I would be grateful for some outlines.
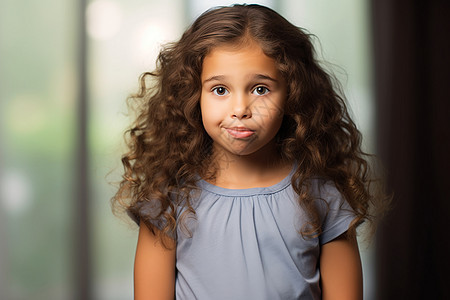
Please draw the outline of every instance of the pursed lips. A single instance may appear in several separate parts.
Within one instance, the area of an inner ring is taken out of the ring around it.
[[[226,130],[232,137],[237,138],[244,139],[242,138],[247,138],[251,136],[256,132],[246,127],[228,127],[230,128],[225,128]]]

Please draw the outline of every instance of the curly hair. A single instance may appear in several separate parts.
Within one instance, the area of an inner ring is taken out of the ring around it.
[[[301,230],[302,236],[318,236],[321,232],[320,218],[308,189],[311,179],[318,176],[332,181],[352,208],[356,217],[351,225],[354,229],[365,220],[373,221],[373,208],[380,208],[382,196],[373,189],[375,185],[369,166],[369,156],[361,150],[361,135],[350,117],[343,97],[332,76],[323,69],[316,58],[310,34],[304,30],[293,25],[273,10],[259,5],[235,5],[213,9],[204,13],[187,29],[178,42],[168,44],[160,51],[155,71],[143,73],[140,79],[140,91],[129,99],[139,102],[138,115],[132,126],[127,132],[129,151],[121,158],[125,172],[118,191],[112,200],[113,208],[123,208],[151,228],[157,227],[161,237],[172,236],[186,213],[196,214],[190,203],[199,177],[205,176],[207,166],[211,163],[212,141],[203,127],[199,102],[202,84],[200,78],[203,60],[213,48],[226,44],[238,44],[249,38],[257,42],[267,56],[274,60],[287,84],[287,97],[283,121],[277,136],[283,158],[297,162],[297,168],[292,178],[292,185],[298,196],[298,203],[307,212],[308,218]],[[151,211],[142,213],[143,204],[151,204]]]

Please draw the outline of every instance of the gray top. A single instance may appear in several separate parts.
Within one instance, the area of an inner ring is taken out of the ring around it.
[[[315,179],[311,187],[313,195],[326,201],[315,201],[321,215],[323,232],[318,238],[304,238],[298,233],[306,218],[297,202],[297,196],[290,184],[293,171],[280,182],[270,187],[242,189],[225,189],[200,180],[198,184],[201,190],[198,197],[192,203],[196,213],[196,219],[186,219],[187,228],[192,232],[192,238],[178,227],[177,234],[177,257],[176,298],[180,300],[261,299],[321,299],[319,261],[320,246],[344,233],[355,216],[349,205],[344,201],[334,185]],[[330,211],[326,214],[326,206],[329,205]]]

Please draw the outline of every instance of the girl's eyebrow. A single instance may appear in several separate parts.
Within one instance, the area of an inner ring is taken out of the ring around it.
[[[211,81],[223,81],[226,77],[223,75],[216,75],[204,80],[203,83],[204,84]]]
[[[254,80],[267,80],[271,81],[275,83],[278,83],[278,80],[268,75],[262,74],[255,74],[250,77]],[[226,76],[222,75],[216,75],[204,80],[203,83],[204,84],[211,81],[222,81],[226,79]]]
[[[256,75],[252,76],[253,79],[262,80],[267,80],[272,81],[276,83],[278,83],[278,80],[269,76],[270,75],[258,74],[254,74]]]

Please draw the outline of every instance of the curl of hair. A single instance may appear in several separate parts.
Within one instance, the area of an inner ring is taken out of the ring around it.
[[[298,203],[310,216],[301,230],[303,236],[315,236],[321,233],[321,222],[315,207],[315,200],[308,191],[309,184],[312,178],[319,177],[331,180],[351,206],[356,216],[351,226],[355,228],[363,222],[375,220],[375,212],[383,211],[387,201],[369,167],[369,156],[361,150],[361,135],[350,117],[344,100],[333,83],[333,78],[320,65],[316,58],[310,35],[292,24],[271,9],[257,5],[236,5],[209,10],[202,15],[187,29],[178,42],[166,45],[159,54],[155,71],[144,73],[140,79],[140,91],[130,99],[141,102],[135,122],[127,132],[129,151],[121,158],[125,170],[118,192],[112,199],[113,207],[122,207],[139,218],[151,228],[156,225],[164,235],[173,236],[178,224],[182,225],[186,214],[195,214],[190,201],[198,178],[206,175],[207,167],[211,165],[212,140],[203,128],[199,103],[201,87],[201,75],[203,59],[214,47],[232,43],[239,45],[251,38],[258,43],[266,55],[274,59],[287,83],[288,92],[283,123],[277,135],[280,152],[284,159],[297,162],[297,168],[292,179],[293,188],[299,196]],[[158,204],[150,215],[141,216],[138,208],[144,203],[154,201]]]

